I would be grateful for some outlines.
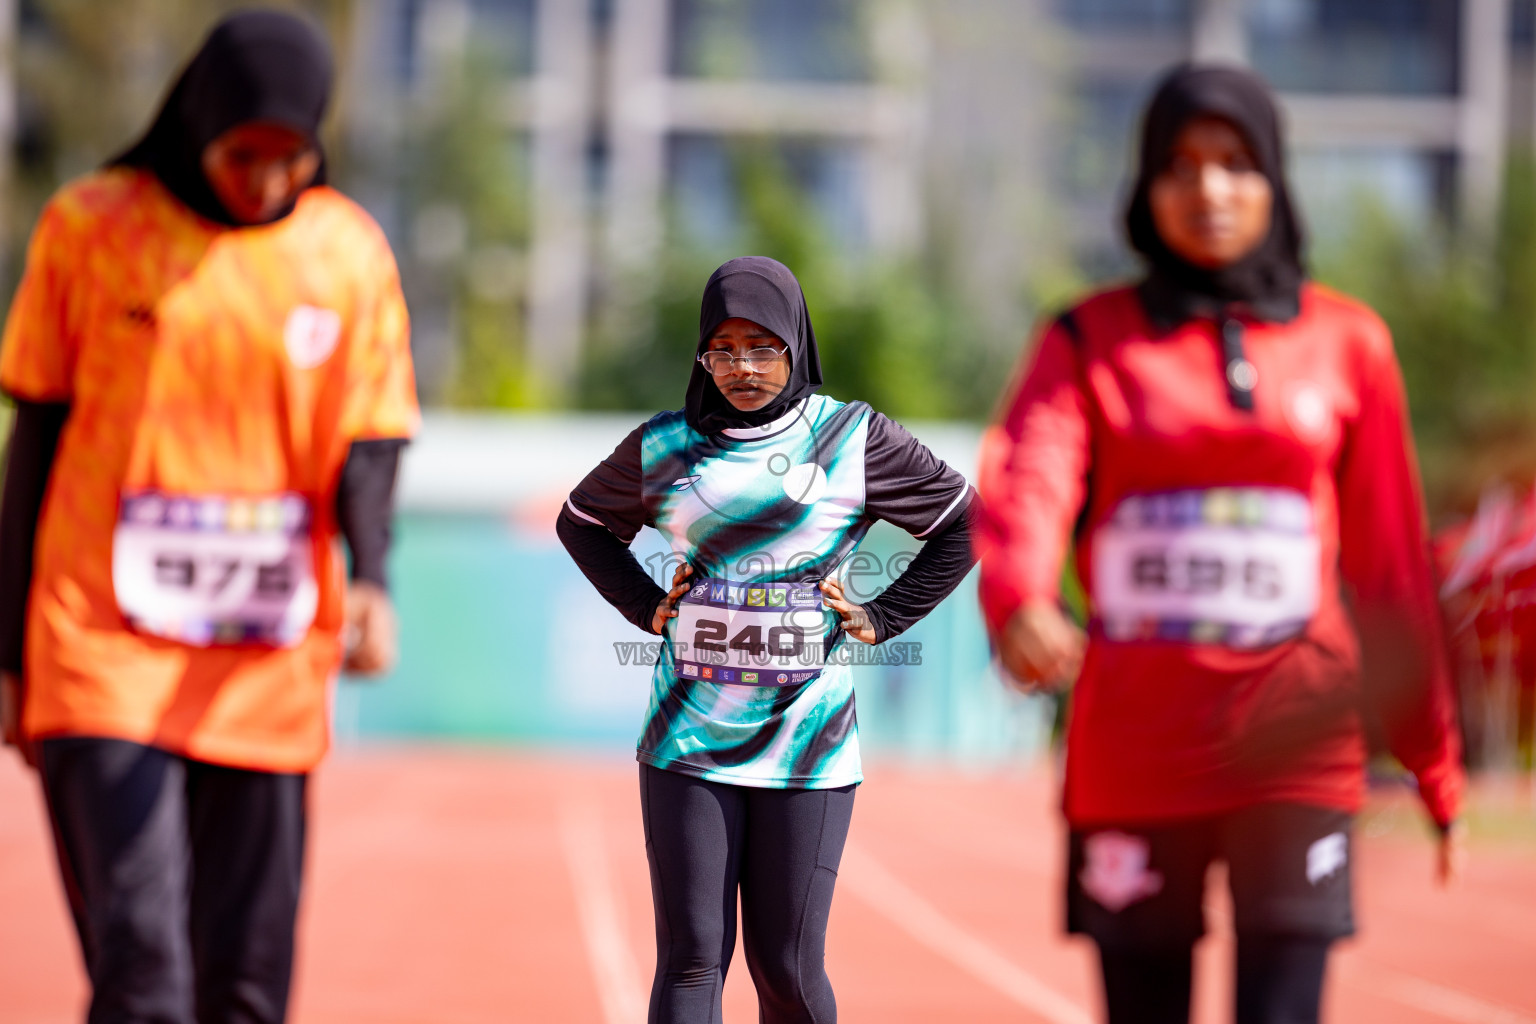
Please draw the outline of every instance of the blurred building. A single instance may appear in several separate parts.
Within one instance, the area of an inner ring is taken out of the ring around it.
[[[1124,170],[1124,145],[1152,77],[1171,61],[1190,56],[1246,61],[1283,92],[1295,148],[1293,172],[1312,220],[1324,232],[1361,193],[1369,194],[1403,217],[1422,220],[1438,213],[1483,220],[1493,215],[1510,138],[1528,145],[1531,137],[1530,3],[1505,0],[1106,0],[1063,1],[1059,9],[1075,35],[1072,86],[1081,132],[1071,181],[1081,202],[1100,203]],[[1092,245],[1106,241],[1090,217],[1078,218]]]
[[[855,249],[910,250],[923,238],[921,195],[926,43],[920,12],[912,3],[865,4],[855,0],[469,0],[378,0],[358,5],[354,41],[354,135],[380,168],[407,131],[410,112],[432,104],[432,91],[464,61],[492,62],[505,74],[502,109],[509,142],[521,148],[530,215],[526,261],[511,270],[522,271],[529,359],[552,381],[570,381],[589,320],[604,296],[618,300],[653,265],[668,219],[705,241],[728,239],[737,213],[727,139],[744,135],[770,139],[833,232]],[[403,217],[394,227],[405,237],[423,225]],[[391,187],[386,173],[373,183],[378,200]]]
[[[529,210],[524,252],[487,269],[517,278],[529,361],[556,387],[572,379],[589,326],[643,281],[669,228],[705,241],[729,241],[737,215],[729,141],[746,136],[769,140],[851,258],[892,256],[944,244],[995,329],[1017,331],[1030,311],[1022,284],[1041,265],[1065,261],[1099,272],[1119,268],[1118,209],[1135,117],[1159,71],[1190,56],[1252,63],[1283,92],[1296,148],[1294,174],[1313,222],[1325,231],[1365,193],[1406,219],[1491,217],[1510,144],[1529,145],[1536,126],[1531,0],[961,0],[942,4],[901,0],[373,0],[354,7],[349,120],[358,152],[356,188],[385,218],[408,258],[452,251],[466,233],[443,210],[418,210],[399,196],[400,147],[410,145],[412,120],[468,61],[493,72],[498,110]],[[426,389],[451,350],[451,313],[417,299]],[[432,161],[433,152],[407,153],[405,159]]]

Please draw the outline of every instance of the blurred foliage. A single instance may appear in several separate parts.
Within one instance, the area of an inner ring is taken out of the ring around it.
[[[1402,366],[1432,514],[1438,519],[1471,511],[1482,488],[1498,478],[1527,487],[1536,475],[1536,252],[1536,164],[1523,156],[1509,166],[1503,203],[1492,239],[1447,231],[1443,226],[1416,229],[1404,226],[1363,196],[1355,221],[1336,243],[1318,252],[1313,264],[1317,278],[1371,304],[1390,326]]]
[[[507,130],[504,112],[506,89],[494,56],[473,48],[436,83],[430,103],[412,112],[401,157],[406,167],[403,202],[413,212],[408,271],[416,292],[447,301],[455,344],[453,357],[439,399],[450,406],[523,408],[539,405],[539,390],[526,373],[523,342],[525,261],[529,232],[525,161],[520,142]]]
[[[699,306],[704,284],[717,265],[737,255],[764,255],[780,260],[797,275],[805,293],[822,363],[825,393],[844,400],[861,399],[893,417],[985,419],[1015,355],[1015,339],[990,344],[954,291],[944,286],[945,268],[941,252],[888,260],[875,253],[851,253],[830,238],[805,191],[795,186],[777,151],[765,142],[743,141],[737,143],[731,158],[741,211],[739,234],[729,246],[711,250],[689,240],[675,224],[650,304],[638,318],[595,339],[587,354],[577,397],[582,406],[604,409],[665,409],[680,408],[697,347]]]

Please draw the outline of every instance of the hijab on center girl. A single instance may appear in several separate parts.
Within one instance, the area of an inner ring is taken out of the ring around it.
[[[1272,91],[1260,77],[1247,69],[1229,66],[1183,64],[1168,73],[1155,92],[1142,123],[1137,175],[1124,220],[1130,244],[1147,261],[1148,276],[1141,288],[1142,300],[1155,325],[1165,330],[1197,317],[1221,316],[1240,310],[1260,320],[1286,322],[1298,315],[1305,272],[1302,257],[1304,232],[1287,184],[1281,113]],[[1178,136],[1191,121],[1204,117],[1216,117],[1232,125],[1248,144],[1260,173],[1270,182],[1273,198],[1269,233],[1253,251],[1230,265],[1212,269],[1197,267],[1172,252],[1157,232],[1149,200],[1153,182],[1169,165]]]
[[[203,149],[232,127],[255,121],[275,123],[300,133],[321,153],[318,132],[331,95],[335,68],[325,36],[301,18],[277,11],[257,10],[233,14],[218,24],[175,82],[150,128],[138,142],[107,164],[151,170],[174,196],[205,219],[229,226],[243,226],[230,215],[207,181],[201,165]],[[311,186],[326,183],[324,158]],[[296,200],[266,221],[280,220],[293,210]]]
[[[741,318],[754,322],[779,338],[787,346],[790,363],[789,378],[781,392],[759,410],[738,411],[718,389],[712,375],[696,360],[686,391],[685,419],[694,430],[707,436],[725,429],[763,426],[786,414],[797,402],[821,387],[822,375],[815,337],[802,289],[792,272],[778,261],[764,257],[740,257],[722,264],[709,278],[703,294],[696,356],[704,352],[717,328],[728,319]]]

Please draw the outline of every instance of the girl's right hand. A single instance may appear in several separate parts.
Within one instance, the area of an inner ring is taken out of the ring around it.
[[[675,570],[672,588],[657,606],[651,624],[651,631],[658,635],[662,635],[669,619],[678,616],[676,605],[689,590],[691,586],[687,579],[693,572],[691,565],[684,562]]]
[[[1081,668],[1086,645],[1086,633],[1070,620],[1055,602],[1035,602],[1019,609],[1008,623],[999,644],[999,656],[1004,668],[1027,690],[1042,688],[1066,688],[1075,681]]]

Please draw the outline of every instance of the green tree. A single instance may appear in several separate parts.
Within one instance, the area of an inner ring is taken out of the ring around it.
[[[414,110],[401,156],[405,169],[403,199],[413,221],[413,276],[417,296],[447,305],[453,352],[441,395],[430,396],[453,406],[515,408],[541,405],[536,383],[528,376],[524,354],[525,257],[529,236],[524,141],[509,130],[504,113],[505,81],[491,57],[472,48],[465,59],[447,71],[430,103]]]
[[[809,196],[795,185],[780,152],[766,140],[741,140],[732,147],[733,178],[741,209],[741,228],[726,246],[708,247],[688,238],[675,217],[652,303],[641,329],[597,338],[589,348],[579,390],[580,403],[592,409],[677,408],[681,403],[696,346],[699,301],[704,283],[715,266],[734,255],[772,256],[792,269],[803,285],[816,334],[828,393],[838,398],[867,400],[890,415],[923,418],[982,419],[988,414],[1014,355],[1015,340],[987,339],[964,307],[944,285],[944,261],[938,253],[889,260],[872,253],[850,253],[831,239]]]
[[[1437,518],[1468,511],[1487,482],[1501,478],[1527,487],[1536,473],[1536,240],[1536,167],[1526,158],[1511,162],[1494,239],[1475,239],[1437,225],[1415,228],[1395,220],[1379,206],[1362,201],[1354,223],[1339,242],[1320,251],[1315,262],[1316,277],[1371,304],[1391,327],[1409,395],[1414,431],[1424,469],[1430,508]]]

